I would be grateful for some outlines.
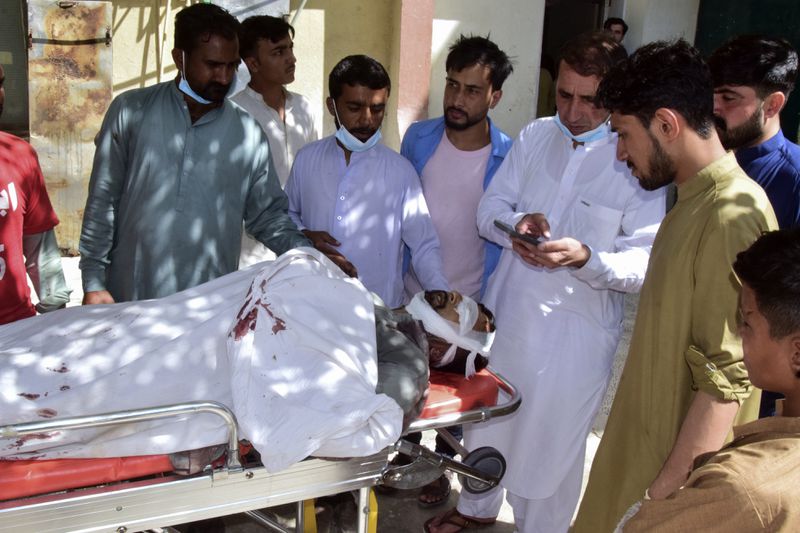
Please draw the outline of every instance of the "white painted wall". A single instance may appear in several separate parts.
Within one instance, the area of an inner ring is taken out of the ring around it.
[[[480,0],[436,0],[433,25],[430,96],[428,103],[428,113],[430,117],[441,116],[445,73],[445,62],[449,46],[461,33],[488,36],[511,57],[514,63],[514,71],[504,84],[502,100],[490,114],[493,121],[510,136],[514,137],[535,115],[538,84],[538,78],[545,0],[506,0],[499,2]]]
[[[611,4],[607,10],[607,16],[619,16],[624,19],[629,26],[629,30],[623,43],[630,53],[643,44],[659,40],[669,40],[681,37],[691,43],[694,42],[700,0],[612,0]]]

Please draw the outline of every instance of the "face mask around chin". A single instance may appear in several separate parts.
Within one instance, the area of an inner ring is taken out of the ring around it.
[[[554,118],[555,123],[564,135],[573,141],[579,143],[583,143],[595,141],[604,138],[609,134],[608,117],[595,128],[581,134],[577,135],[572,134],[566,126],[561,121],[557,112]]]
[[[381,130],[379,129],[366,141],[361,141],[350,133],[343,125],[338,116],[335,101],[333,101],[334,113],[339,126],[335,134],[336,139],[340,142],[343,147],[351,152],[363,152],[368,150],[375,146],[381,139]]]
[[[183,67],[181,70],[181,77],[178,88],[181,92],[200,104],[207,105],[214,103],[214,102],[203,97],[194,91],[188,83],[185,73],[185,67],[186,57],[184,52],[182,52],[182,61]],[[235,71],[234,74],[225,97],[226,98],[230,95],[236,85],[237,78],[237,74]]]

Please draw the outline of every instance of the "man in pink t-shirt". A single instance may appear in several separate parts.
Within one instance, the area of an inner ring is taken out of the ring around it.
[[[37,310],[43,312],[63,307],[69,299],[69,292],[66,287],[57,244],[53,229],[58,223],[58,219],[50,203],[35,151],[28,143],[10,134],[0,132],[0,325],[35,315]],[[30,275],[40,300],[36,307],[32,304],[26,274]],[[5,96],[4,89],[5,73],[0,65],[0,114],[3,107]]]
[[[489,276],[496,266],[501,250],[499,246],[484,239],[479,235],[477,225],[477,207],[482,195],[512,144],[512,140],[495,126],[488,117],[488,112],[501,100],[503,83],[513,70],[509,57],[494,43],[485,37],[465,37],[461,35],[450,48],[446,61],[446,75],[442,117],[416,123],[409,127],[403,139],[401,153],[410,160],[419,174],[432,221],[439,238],[444,274],[452,289],[479,301]],[[446,502],[450,488],[448,479],[443,476],[423,489],[419,499],[421,505],[435,505]],[[422,289],[412,269],[405,276],[406,299]],[[438,437],[436,450],[452,456],[455,451]],[[462,437],[459,426],[449,429],[458,440]]]

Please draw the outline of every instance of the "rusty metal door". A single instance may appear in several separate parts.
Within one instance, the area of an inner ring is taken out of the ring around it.
[[[112,52],[111,45],[112,5],[110,1],[74,1],[28,0],[29,46],[29,102],[31,143],[38,152],[49,195],[60,220],[56,230],[60,246],[77,252],[79,236],[94,152],[93,141],[112,98]]]

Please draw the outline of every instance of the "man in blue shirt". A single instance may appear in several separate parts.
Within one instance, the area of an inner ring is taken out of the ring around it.
[[[738,163],[749,176],[763,187],[773,207],[781,230],[800,226],[800,147],[784,138],[780,128],[780,114],[794,86],[798,69],[798,54],[785,39],[746,35],[731,39],[713,53],[708,61],[714,84],[714,109],[718,132],[725,148],[734,150]],[[769,416],[774,413],[775,401],[781,396],[769,391],[763,391],[760,417]]]
[[[501,247],[481,237],[478,233],[476,214],[479,201],[512,144],[512,140],[491,122],[487,113],[501,100],[503,83],[513,70],[510,59],[495,43],[484,37],[461,35],[451,47],[446,60],[446,73],[443,103],[444,116],[412,124],[403,138],[401,154],[411,161],[420,177],[424,194],[440,243],[444,274],[451,288],[475,299],[479,298],[499,259]],[[444,476],[425,487],[419,497],[421,505],[435,505],[445,502],[449,493],[449,480]],[[422,288],[412,267],[405,277],[406,297],[410,298]],[[436,450],[451,456],[456,452],[438,435]],[[461,438],[461,426],[449,428],[456,440]]]
[[[481,184],[484,191],[512,145],[512,139],[494,125],[488,116],[488,111],[496,106],[502,95],[502,84],[513,70],[509,57],[491,41],[482,37],[460,37],[452,47],[446,61],[446,83],[443,102],[444,116],[411,124],[402,141],[401,152],[414,166],[421,178],[424,193],[443,249],[448,239],[444,226],[437,223],[437,212],[446,208],[429,194],[430,185],[446,176],[428,176],[425,166],[435,157],[443,142],[452,145],[465,160],[470,153],[490,147]],[[501,249],[498,245],[482,239],[485,247],[485,262],[481,282],[481,293],[498,260]],[[450,280],[452,288],[470,296],[471,288],[459,286]],[[477,237],[476,205],[469,215]],[[444,256],[446,274],[448,269],[447,260]]]
[[[785,105],[794,86],[798,68],[798,54],[785,39],[749,35],[733,38],[716,50],[708,60],[714,83],[714,112],[717,119],[717,128],[724,146],[735,151],[738,162],[748,175],[764,188],[772,204],[782,230],[800,225],[800,147],[784,138],[780,128],[780,112]]]

